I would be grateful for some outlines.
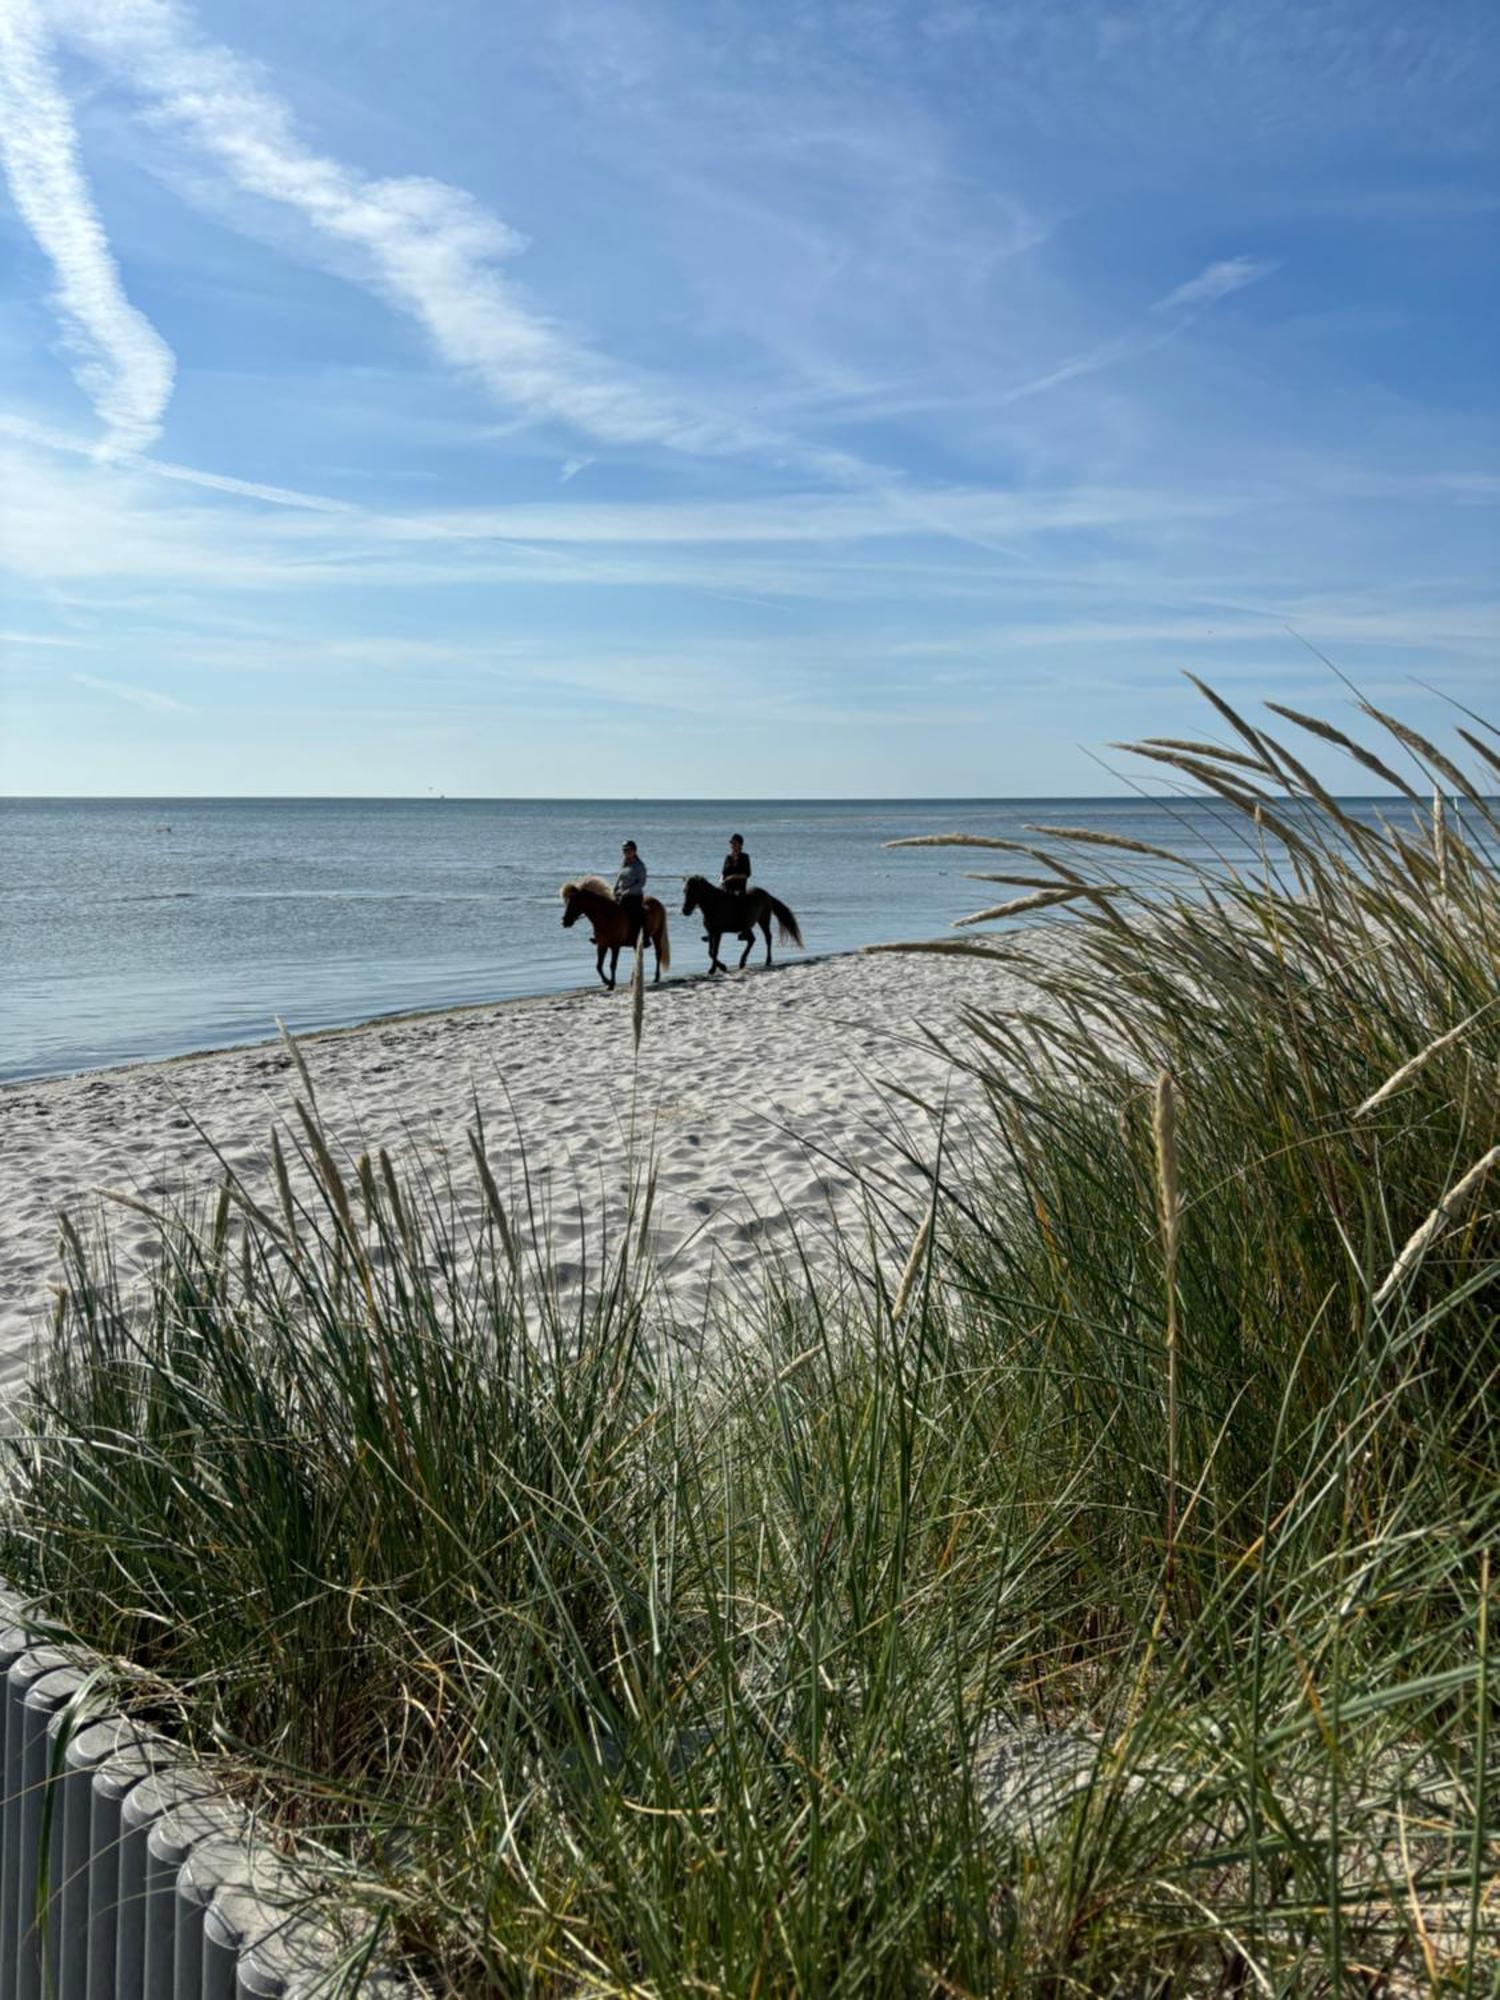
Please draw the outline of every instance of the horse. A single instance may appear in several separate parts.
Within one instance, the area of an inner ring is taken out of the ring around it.
[[[598,974],[608,989],[615,989],[618,960],[621,950],[632,943],[630,913],[615,900],[607,884],[599,877],[592,876],[563,884],[559,893],[564,904],[562,926],[569,929],[582,917],[588,920],[592,928]],[[647,896],[644,900],[642,935],[655,952],[654,983],[659,983],[663,968],[671,966],[666,907],[656,898]],[[607,974],[604,963],[607,952],[611,959]]]
[[[738,966],[743,970],[753,947],[753,930],[758,927],[766,940],[766,966],[772,965],[771,925],[774,918],[781,940],[803,948],[803,939],[793,911],[763,888],[752,888],[741,894],[729,893],[702,876],[691,876],[685,882],[683,916],[701,913],[708,935],[710,951],[710,974],[728,970],[718,957],[720,938],[727,933],[745,935],[745,945]]]

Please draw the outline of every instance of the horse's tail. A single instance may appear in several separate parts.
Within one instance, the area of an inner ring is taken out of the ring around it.
[[[659,968],[670,969],[671,957],[666,906],[662,904],[661,929],[655,942]]]
[[[803,949],[804,943],[796,917],[790,908],[768,892],[765,892],[769,909],[779,927],[779,936],[782,943],[790,942]]]

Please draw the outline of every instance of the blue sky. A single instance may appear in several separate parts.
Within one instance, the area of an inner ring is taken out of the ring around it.
[[[1443,726],[1438,695],[1494,706],[1500,451],[1495,354],[1500,17],[1489,0],[1049,0],[255,0],[0,0],[0,791],[679,795],[1044,794],[1110,790],[1096,754],[1113,738],[1203,729],[1185,667],[1242,701],[1277,697],[1338,717],[1349,696],[1310,646],[1419,725]]]

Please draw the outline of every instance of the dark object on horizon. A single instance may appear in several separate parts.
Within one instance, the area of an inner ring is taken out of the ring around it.
[[[747,939],[738,966],[743,970],[753,946],[753,932],[758,926],[766,941],[766,966],[772,965],[771,926],[774,918],[782,943],[790,942],[803,949],[803,939],[793,910],[761,888],[731,894],[700,875],[686,878],[683,916],[691,916],[695,910],[702,914],[710,949],[710,973],[728,970],[718,957],[720,938],[730,933]]]
[[[598,974],[608,988],[614,989],[620,950],[635,943],[635,928],[630,910],[616,901],[604,880],[591,876],[563,884],[560,893],[565,906],[561,923],[569,929],[582,917],[588,920],[592,928]],[[644,939],[655,951],[654,982],[659,982],[663,967],[670,967],[670,949],[667,930],[667,913],[658,898],[646,896],[643,903]],[[604,962],[607,951],[611,958],[607,974]]]

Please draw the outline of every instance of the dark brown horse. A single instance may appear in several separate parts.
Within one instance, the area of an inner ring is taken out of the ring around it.
[[[753,947],[753,930],[758,927],[766,940],[766,966],[772,963],[771,924],[776,921],[781,941],[802,948],[804,942],[795,916],[791,909],[761,888],[752,888],[742,894],[730,894],[702,876],[692,876],[685,881],[684,917],[700,912],[708,935],[711,973],[728,970],[718,957],[720,939],[726,934],[745,935],[746,942],[738,966],[743,969]]]
[[[562,926],[570,929],[581,917],[590,921],[599,975],[609,989],[615,988],[619,953],[632,943],[630,913],[615,901],[607,884],[597,876],[563,884],[560,893],[564,906]],[[655,953],[654,981],[659,982],[663,967],[671,967],[666,908],[656,897],[644,898],[644,937]],[[605,971],[606,952],[610,959],[609,971]]]

